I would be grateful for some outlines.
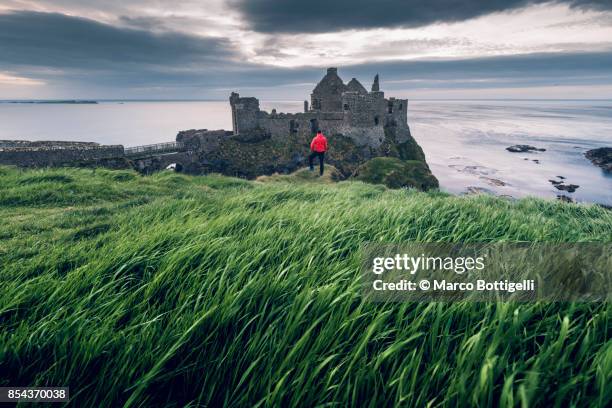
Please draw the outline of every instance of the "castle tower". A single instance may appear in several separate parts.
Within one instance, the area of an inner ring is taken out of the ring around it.
[[[342,112],[342,93],[346,91],[347,87],[337,73],[337,68],[328,68],[327,73],[317,85],[314,89],[311,95],[311,109],[315,111],[332,112]]]
[[[232,117],[233,133],[238,134],[242,132],[247,132],[255,130],[259,127],[258,118],[260,111],[258,99],[253,97],[240,97],[239,93],[232,92],[229,99],[232,112]]]
[[[357,92],[359,94],[367,94],[367,90],[363,86],[356,78],[352,78],[350,82],[347,85],[347,91],[353,92]]]
[[[379,80],[379,76],[380,75],[376,74],[374,81],[372,85],[371,90],[372,92],[376,92],[380,91]]]

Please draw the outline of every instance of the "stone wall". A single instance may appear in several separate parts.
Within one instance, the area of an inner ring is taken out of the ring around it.
[[[408,107],[408,99],[398,99],[391,97],[386,102],[386,125],[391,125],[403,127],[407,127],[408,125],[407,115]]]
[[[340,112],[318,113],[314,112],[300,113],[274,113],[270,114],[262,112],[259,118],[259,123],[261,127],[270,133],[272,137],[290,137],[297,134],[308,136],[313,136],[317,130],[321,130],[326,134],[338,133],[338,129],[343,125],[344,115]]]
[[[101,146],[97,143],[93,142],[65,141],[39,141],[17,140],[0,140],[0,148],[76,148],[74,149],[83,148],[94,147]]]
[[[81,162],[94,161],[101,159],[116,158],[124,157],[124,149],[122,145],[92,146],[72,148],[66,146],[62,147],[56,145],[53,147],[8,147],[0,148],[0,164],[7,165],[14,165],[24,167],[39,167],[69,165]]]
[[[176,139],[177,142],[181,142],[187,151],[209,151],[217,149],[220,143],[227,138],[233,135],[233,132],[222,130],[214,130],[202,129],[198,130],[194,129],[181,131],[177,134]]]
[[[364,121],[357,126],[351,125],[346,112],[313,112],[289,114],[285,113],[275,114],[268,114],[263,111],[258,120],[261,130],[268,133],[272,139],[279,141],[298,137],[312,138],[317,130],[321,130],[330,140],[339,135],[352,138],[357,145],[376,148],[381,144],[384,137],[384,115],[377,126],[372,116],[372,121]]]
[[[359,94],[355,92],[348,92],[342,95],[342,105],[348,125],[359,127],[364,127],[383,126],[385,115],[385,101],[383,92],[375,92],[364,94]]]
[[[149,158],[135,159],[130,161],[131,168],[132,168],[142,174],[147,175],[166,169],[170,164],[179,164],[180,166],[181,172],[197,175],[206,173],[199,161],[197,152],[191,151],[186,152],[181,152],[148,157]]]
[[[384,136],[384,126],[387,122],[387,103],[382,92],[376,92],[363,95],[355,93],[345,93],[346,106],[344,110],[332,112],[314,111],[295,113],[278,113],[274,110],[270,113],[259,110],[259,101],[255,98],[243,98],[234,92],[230,98],[234,128],[233,133],[237,135],[247,135],[251,138],[263,139],[267,136],[277,140],[299,136],[304,137],[312,137],[318,129],[328,136],[341,135],[354,139],[356,144],[376,148],[380,145]]]

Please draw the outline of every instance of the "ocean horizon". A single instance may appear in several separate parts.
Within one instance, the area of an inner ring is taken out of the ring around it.
[[[612,146],[612,99],[409,99],[408,120],[413,136],[423,149],[432,172],[439,179],[441,190],[456,194],[480,192],[517,198],[531,196],[550,198],[564,195],[580,202],[593,202],[612,205],[612,178],[585,158],[584,153],[589,149]],[[131,146],[173,141],[179,131],[190,129],[231,129],[231,111],[227,100],[175,100],[149,99],[145,100],[121,99],[111,100],[79,98],[75,99],[3,100],[0,109],[0,139],[17,140],[57,140],[84,141]],[[274,107],[279,112],[301,112],[304,101],[262,100],[261,108],[270,112]],[[529,144],[547,151],[530,153],[510,153],[505,148],[516,144]],[[551,180],[560,180],[580,186],[574,193],[557,190]],[[94,101],[98,103],[34,103],[46,101]]]

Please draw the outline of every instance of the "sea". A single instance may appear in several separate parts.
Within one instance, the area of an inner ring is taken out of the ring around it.
[[[431,170],[438,179],[442,190],[455,194],[486,193],[517,198],[530,196],[553,198],[563,195],[579,202],[595,202],[612,206],[612,175],[605,173],[583,156],[587,150],[599,147],[612,147],[612,100],[409,100],[408,120],[413,136],[422,147]],[[0,139],[95,141],[104,144],[122,144],[127,147],[173,141],[178,131],[189,129],[231,129],[231,113],[228,101],[100,101],[96,104],[18,103],[0,102]],[[303,107],[303,101],[261,101],[262,108],[269,111],[274,107],[279,112],[299,112]],[[527,144],[546,151],[527,153],[511,153],[505,149],[514,144]],[[578,185],[574,193],[558,190],[551,181]]]

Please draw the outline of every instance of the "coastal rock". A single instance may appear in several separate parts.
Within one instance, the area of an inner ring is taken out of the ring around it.
[[[494,191],[491,190],[486,188],[474,186],[468,186],[466,189],[465,195],[469,195],[486,194],[495,195]]]
[[[566,191],[570,193],[572,193],[576,191],[579,187],[579,185],[571,184],[567,185],[560,183],[562,184],[556,184],[555,187],[556,188],[559,190]]]
[[[534,151],[538,151],[543,152],[547,150],[543,148],[537,148],[533,146],[529,145],[525,145],[517,144],[519,145],[514,145],[506,148],[509,152],[518,153],[528,153]]]
[[[265,140],[270,139],[271,135],[268,133],[262,130],[263,131],[258,131],[248,134],[240,134],[233,136],[239,141],[245,143],[256,143],[261,142]]]
[[[477,165],[467,165],[451,164],[447,167],[452,168],[461,173],[469,174],[479,176],[482,178],[486,178],[485,176],[496,174],[497,170],[485,166]]]
[[[389,157],[378,157],[368,161],[357,168],[352,177],[357,180],[375,184],[383,184],[390,188],[415,188],[424,191],[439,187],[438,181],[432,174],[425,162],[414,160],[403,161],[397,158]]]
[[[552,179],[547,180],[556,188],[559,190],[566,191],[570,193],[572,193],[576,191],[579,187],[579,185],[571,184],[564,184],[564,181],[563,181],[556,180]],[[559,178],[563,180],[566,178],[561,176],[556,176]],[[558,196],[558,198],[560,197],[562,196]]]
[[[220,131],[191,130],[180,132],[176,139],[189,148],[190,155],[182,153],[182,159],[172,155],[167,159],[182,163],[186,173],[199,174],[213,172],[252,179],[262,175],[281,174],[289,174],[307,165],[311,135],[296,134],[291,136],[263,138],[259,140],[243,135],[233,135]],[[398,129],[393,126],[385,126],[384,137],[378,149],[357,144],[355,140],[342,134],[328,134],[329,149],[325,158],[326,162],[335,167],[344,179],[352,176],[359,166],[376,157],[384,157],[393,158],[403,162],[419,161],[427,175],[433,177],[427,166],[423,151],[410,134],[408,129]],[[148,174],[157,163],[148,162],[138,170]],[[430,180],[424,183],[428,187],[438,183]],[[407,176],[411,174],[407,169]]]
[[[612,147],[603,147],[601,148],[593,149],[589,150],[585,153],[585,157],[591,161],[595,165],[601,168],[608,173],[612,172]]]
[[[488,184],[494,186],[505,186],[508,184],[507,183],[501,180],[493,178],[482,176],[479,178],[483,180]]]

